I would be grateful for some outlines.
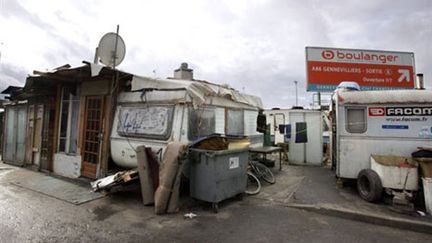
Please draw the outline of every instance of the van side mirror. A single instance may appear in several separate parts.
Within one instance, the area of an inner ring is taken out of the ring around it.
[[[265,133],[266,129],[266,123],[267,125],[266,119],[266,115],[261,113],[259,113],[257,117],[257,127],[256,131],[260,133]]]

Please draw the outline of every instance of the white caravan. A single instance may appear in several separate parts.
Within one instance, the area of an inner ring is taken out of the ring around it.
[[[402,90],[380,91],[355,91],[337,90],[333,96],[330,114],[332,124],[331,147],[331,155],[332,163],[336,170],[336,175],[341,178],[357,179],[363,170],[371,170],[371,155],[377,155],[411,157],[411,153],[416,151],[419,146],[432,146],[432,92],[424,90]],[[374,193],[374,181],[367,181],[371,195]],[[369,196],[360,194],[364,198]]]
[[[111,145],[111,155],[114,162],[121,167],[132,168],[137,166],[136,149],[138,145],[145,145],[152,148],[155,153],[162,155],[167,144],[172,141],[181,141],[188,142],[193,141],[201,137],[215,133],[230,135],[249,136],[252,146],[262,145],[262,134],[257,132],[257,117],[262,105],[260,98],[250,95],[243,94],[233,89],[203,81],[170,79],[156,79],[133,76],[130,92],[119,93],[110,141]]]

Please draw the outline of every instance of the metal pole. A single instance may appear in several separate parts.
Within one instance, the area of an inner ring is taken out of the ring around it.
[[[99,57],[98,52],[98,47],[96,47],[95,50],[94,62],[92,63],[97,64],[98,64],[98,55]]]
[[[3,42],[1,42],[0,45],[0,68],[1,70],[1,65],[2,51],[3,47],[2,49],[3,45]]]
[[[295,92],[296,96],[296,106],[298,106],[298,96],[297,85],[298,81],[295,80],[294,82],[295,84],[295,90],[296,94]]]
[[[117,25],[116,38],[115,42],[115,46],[113,56],[113,69],[115,69],[117,56],[117,48],[118,44],[119,30],[119,25]]]
[[[119,34],[119,25],[117,25],[116,38],[114,52],[112,56],[113,60],[113,67],[112,67],[114,72],[111,84],[111,88],[108,102],[110,107],[110,111],[108,115],[109,119],[107,120],[109,121],[113,121],[114,117],[114,114],[116,105],[117,93],[115,92],[118,87],[119,72],[115,69],[116,65],[117,53],[117,49]],[[104,165],[102,165],[102,156],[99,156],[99,165],[102,166],[100,174],[104,176],[108,175],[107,174],[107,163]],[[112,130],[113,122],[108,122],[107,126],[108,128],[108,135],[111,130]],[[110,148],[109,143],[106,147],[106,151],[109,155],[110,152]],[[102,140],[100,148],[100,154],[102,154],[103,146],[103,140]],[[105,131],[101,132],[104,133]]]

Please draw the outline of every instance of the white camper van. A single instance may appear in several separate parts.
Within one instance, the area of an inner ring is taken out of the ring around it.
[[[371,156],[375,155],[411,157],[411,153],[416,151],[419,146],[432,146],[432,91],[420,90],[365,91],[353,91],[337,90],[333,97],[330,115],[332,122],[331,149],[331,159],[336,171],[336,175],[341,178],[357,179],[363,170],[371,170]],[[370,193],[377,193],[372,191],[375,183],[371,178],[365,178],[368,180]]]
[[[145,145],[152,148],[155,153],[163,154],[163,150],[170,141],[180,141],[189,142],[214,133],[234,135],[248,136],[252,146],[262,143],[262,134],[257,133],[257,115],[262,106],[260,98],[250,95],[243,94],[233,89],[203,81],[170,79],[156,79],[133,76],[130,92],[123,92],[119,94],[110,141],[111,145],[111,155],[114,162],[121,167],[132,168],[137,166],[136,149],[138,145]]]

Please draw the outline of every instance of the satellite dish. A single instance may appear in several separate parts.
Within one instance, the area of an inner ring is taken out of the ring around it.
[[[106,34],[101,38],[101,39],[99,43],[98,50],[97,52],[101,62],[106,65],[114,68],[122,62],[125,56],[126,49],[125,44],[122,38],[118,34],[111,32]],[[117,43],[117,48],[116,46]]]

